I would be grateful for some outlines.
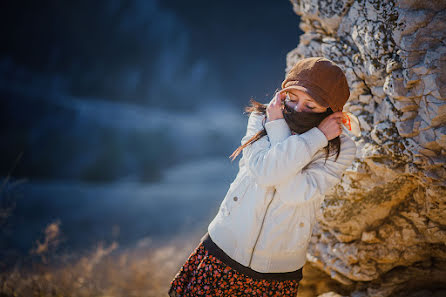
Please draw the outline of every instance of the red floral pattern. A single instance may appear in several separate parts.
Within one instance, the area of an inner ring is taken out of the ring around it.
[[[209,253],[201,242],[190,255],[170,284],[169,296],[173,297],[212,296],[289,296],[296,297],[297,295],[299,282],[294,280],[257,280],[247,276],[233,269]]]

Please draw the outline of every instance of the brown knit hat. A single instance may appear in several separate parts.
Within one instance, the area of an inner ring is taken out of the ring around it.
[[[348,83],[345,75],[341,68],[332,61],[324,57],[310,57],[299,60],[288,73],[281,85],[282,89],[280,92],[293,88],[303,91],[309,95],[323,107],[329,107],[334,111],[332,112],[342,111],[344,105],[349,98],[350,94]]]

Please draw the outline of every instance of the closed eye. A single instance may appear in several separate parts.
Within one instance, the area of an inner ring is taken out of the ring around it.
[[[294,104],[296,104],[296,101],[292,100],[291,100],[288,98],[286,98],[285,101],[290,102]],[[311,110],[315,109],[315,107],[311,107],[307,105],[305,106]]]

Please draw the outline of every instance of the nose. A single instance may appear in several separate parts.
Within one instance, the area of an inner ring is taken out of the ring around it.
[[[297,112],[301,112],[303,108],[303,101],[301,100],[297,100],[299,101],[288,101],[288,105],[292,108]]]
[[[297,101],[299,102],[295,103],[295,108],[293,108],[297,111],[295,112],[301,112],[303,107],[302,105],[302,101]]]

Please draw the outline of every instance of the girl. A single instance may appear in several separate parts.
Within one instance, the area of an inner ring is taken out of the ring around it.
[[[348,135],[342,134],[343,107],[350,95],[346,78],[342,70],[332,61],[322,57],[303,58],[295,64],[282,83],[282,89],[276,93],[267,106],[251,99],[251,106],[245,108],[245,112],[250,112],[246,134],[241,141],[241,145],[230,157],[234,158],[243,151],[237,176],[230,186],[215,217],[211,222],[205,235],[171,282],[169,292],[171,296],[296,296],[306,258],[306,252],[315,222],[316,213],[327,191],[339,182],[345,169],[351,165],[356,154],[356,144]]]

